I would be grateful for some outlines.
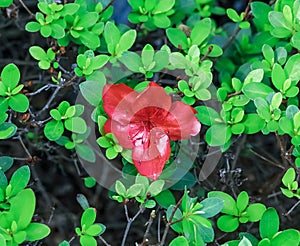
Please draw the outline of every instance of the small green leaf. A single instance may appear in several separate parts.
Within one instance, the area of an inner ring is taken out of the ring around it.
[[[228,8],[226,11],[227,16],[234,22],[239,22],[243,20],[243,18],[241,18],[239,14],[233,9],[232,8]]]
[[[94,163],[96,161],[96,157],[94,152],[92,148],[90,146],[83,144],[76,144],[75,147],[76,151],[79,156],[80,157],[85,160],[89,162]]]
[[[116,47],[116,51],[115,49],[116,54],[120,55],[125,51],[126,51],[130,48],[131,48],[135,41],[137,33],[136,34],[136,30],[130,30],[126,32],[120,37],[119,43]]]
[[[207,130],[206,135],[206,139],[207,143],[211,146],[220,146],[226,144],[230,139],[232,135],[232,133],[229,126],[228,126],[224,124],[214,124]]]
[[[96,218],[96,209],[94,208],[87,208],[83,213],[81,217],[81,226],[82,228],[84,224],[85,225],[87,229],[90,226],[95,222]]]
[[[249,205],[249,206],[246,210],[247,216],[250,222],[256,222],[260,220],[262,216],[266,209],[265,205],[260,203],[256,203]]]
[[[208,37],[210,33],[211,29],[211,19],[209,18],[204,18],[195,25],[191,32],[190,36],[192,43],[198,46],[202,44]]]
[[[248,205],[249,201],[249,197],[247,192],[245,191],[243,191],[238,195],[236,204],[237,208],[239,211],[239,213],[243,212],[246,208]]]
[[[12,157],[8,156],[0,156],[0,170],[4,172],[5,172],[10,169],[13,163],[14,159]]]
[[[282,178],[282,183],[287,187],[294,182],[294,181],[296,177],[296,173],[294,169],[295,168],[290,167],[292,168],[290,168],[287,170]]]
[[[34,213],[36,203],[36,199],[34,193],[31,189],[24,189],[26,190],[21,190],[15,197],[11,199],[11,211],[13,211],[13,215],[14,219],[15,220],[19,231],[23,230],[27,228],[31,221]]]
[[[25,231],[26,231],[26,240],[33,242],[34,241],[40,240],[46,237],[50,234],[50,228],[46,225],[39,223],[30,223],[28,227],[27,227]]]
[[[222,215],[217,221],[217,225],[219,229],[225,232],[232,232],[236,230],[239,226],[239,223],[238,218],[234,217],[230,215]]]
[[[140,195],[141,191],[143,190],[144,186],[140,184],[134,184],[128,188],[127,193],[127,197],[130,198],[136,197],[136,196]]]
[[[189,243],[187,239],[183,236],[179,236],[177,237],[171,241],[172,242],[168,245],[171,246],[189,246]]]
[[[13,89],[16,87],[20,79],[20,73],[18,68],[15,64],[11,63],[7,65],[2,69],[1,76],[0,75],[3,84],[8,88]]]
[[[213,191],[208,193],[208,197],[215,197],[219,198],[224,201],[224,205],[221,211],[223,213],[236,216],[238,215],[238,211],[236,205],[236,203],[232,196],[224,192],[218,191]]]
[[[200,215],[205,218],[210,218],[214,216],[219,213],[223,209],[224,205],[224,200],[220,199],[222,198],[214,197],[209,197],[200,202],[200,203],[203,207],[199,210],[202,212],[204,212],[205,213]]]
[[[287,229],[289,230],[285,230],[275,235],[271,241],[273,246],[286,246],[299,245],[300,241],[300,234],[298,230],[292,229]]]
[[[258,97],[266,98],[272,91],[273,93],[273,89],[267,85],[262,83],[249,83],[244,86],[242,90],[245,95],[250,99],[253,100]]]
[[[279,217],[276,211],[276,209],[272,208],[268,208],[264,213],[262,216],[259,226],[259,230],[261,238],[268,238],[271,240],[276,233],[278,232],[279,228]]]
[[[122,196],[122,197],[126,197],[126,189],[124,185],[118,180],[117,180],[115,185],[115,189],[117,193],[118,194]]]
[[[188,48],[188,42],[186,34],[182,31],[176,28],[168,28],[166,31],[167,36],[170,41],[176,48],[185,50],[186,49]]]
[[[62,135],[64,131],[64,126],[62,122],[60,121],[58,121],[52,120],[45,125],[44,132],[45,135],[49,140],[54,141],[58,140]]]
[[[18,95],[11,96],[9,101],[8,103],[12,110],[16,111],[17,112],[22,112],[22,113],[26,112],[29,107],[29,101],[27,97],[23,94],[16,94]]]
[[[10,180],[9,184],[10,184],[12,188],[11,187],[10,197],[12,197],[16,195],[25,188],[28,184],[30,177],[30,170],[28,166],[23,166],[21,167],[15,171]]]
[[[150,193],[151,197],[157,196],[162,190],[165,183],[164,180],[158,180],[153,182],[152,182],[148,188],[147,191],[147,193]]]

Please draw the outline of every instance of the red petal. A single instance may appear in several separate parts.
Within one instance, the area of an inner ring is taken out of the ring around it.
[[[156,83],[151,82],[147,88],[137,96],[135,101],[134,102],[133,106],[134,110],[133,109],[134,114],[140,111],[141,110],[148,108],[156,108],[165,110],[164,113],[164,117],[166,116],[172,104],[171,97],[167,94],[166,93],[162,87],[157,85]]]
[[[132,105],[136,99],[138,95],[138,93],[131,88],[123,84],[116,84],[112,85],[106,85],[104,86],[102,99],[103,99],[103,107],[105,111],[108,115],[110,117],[114,120],[119,122],[124,125],[129,123],[130,117],[133,113],[129,111],[131,111]]]
[[[144,145],[135,146],[133,149],[132,156],[133,161],[139,173],[156,181],[161,174],[165,164],[169,158],[171,150],[168,136],[160,129],[154,127],[150,132],[150,139],[148,147]]]
[[[110,132],[114,134],[118,141],[118,142],[122,147],[130,149],[133,148],[133,144],[131,140],[130,142],[129,135],[129,125],[122,125],[116,121],[109,119],[105,122],[104,129],[105,133],[110,133]]]
[[[177,101],[173,103],[171,108],[167,117],[163,119],[158,119],[156,122],[156,126],[162,128],[167,133],[171,140],[182,140],[190,138],[190,136],[196,136],[200,131],[201,125],[197,118],[195,117],[194,113],[195,113],[192,107],[182,102]]]

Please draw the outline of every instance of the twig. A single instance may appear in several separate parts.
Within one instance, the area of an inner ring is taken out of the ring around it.
[[[150,215],[149,219],[146,224],[147,224],[147,226],[143,239],[143,243],[148,241],[147,237],[148,237],[150,230],[151,227],[153,223],[153,221],[156,215],[155,210],[153,210]]]
[[[107,10],[109,6],[111,6],[114,2],[116,0],[111,0],[102,10],[99,14],[101,15],[101,14]]]
[[[174,222],[172,221],[174,217],[175,213],[181,204],[183,197],[184,196],[182,196],[179,201],[178,201],[173,209],[169,219],[169,221],[166,225],[162,239],[159,244],[159,246],[163,246],[165,242],[166,238],[167,235],[171,225],[176,223],[180,221],[178,220],[174,221]]]
[[[19,0],[19,1],[25,10],[33,17],[35,17],[35,16],[29,9],[25,4],[23,1],[24,0]]]
[[[143,213],[143,212],[145,208],[145,204],[147,201],[146,199],[145,201],[142,205],[139,210],[134,216],[135,217],[130,218],[128,212],[128,208],[126,204],[124,204],[125,215],[127,220],[127,223],[125,231],[123,237],[122,241],[121,246],[125,246],[125,243],[130,229],[132,224],[141,213]]]
[[[107,243],[105,239],[101,236],[101,235],[97,237],[103,242],[105,246],[112,246],[108,243]]]
[[[292,206],[288,211],[288,212],[284,214],[284,216],[288,216],[300,203],[300,198],[297,203]]]

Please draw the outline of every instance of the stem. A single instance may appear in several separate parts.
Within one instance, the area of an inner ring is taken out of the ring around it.
[[[127,220],[127,223],[125,231],[123,237],[121,246],[125,246],[126,240],[130,229],[132,224],[140,214],[144,211],[145,207],[144,206],[147,200],[145,200],[145,201],[142,205],[139,210],[134,216],[135,217],[130,218],[128,213],[128,209],[126,204],[124,204],[125,215]]]
[[[19,1],[25,10],[33,17],[35,17],[35,16],[29,9],[25,4],[23,1],[24,0],[19,0]]]
[[[299,198],[298,202],[293,205],[288,212],[284,214],[284,216],[288,216],[300,203],[300,199]]]
[[[175,223],[179,222],[179,220],[174,221],[174,222],[172,221],[174,217],[175,213],[179,207],[182,201],[184,194],[176,204],[172,211],[172,212],[170,216],[169,221],[166,225],[163,235],[161,242],[160,241],[159,246],[163,246],[165,242],[166,238],[167,235],[171,225]]]
[[[116,0],[111,0],[102,10],[99,14],[100,15],[107,10],[109,6],[111,6],[114,2]]]
[[[106,242],[106,241],[102,236],[98,236],[99,239],[103,242],[105,246],[112,246],[110,244]]]

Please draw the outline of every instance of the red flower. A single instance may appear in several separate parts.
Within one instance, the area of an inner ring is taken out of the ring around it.
[[[170,140],[183,140],[198,134],[200,130],[200,123],[195,116],[196,111],[190,106],[178,101],[172,102],[170,96],[165,93],[164,89],[152,81],[145,90],[139,93],[124,84],[105,85],[103,92],[103,108],[110,118],[106,122],[104,128],[106,133],[112,132],[116,137],[122,147],[132,150],[132,158],[135,166],[140,174],[155,180],[159,177],[165,164],[170,156]]]

